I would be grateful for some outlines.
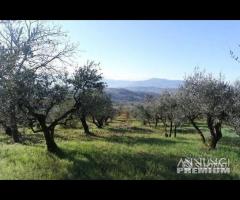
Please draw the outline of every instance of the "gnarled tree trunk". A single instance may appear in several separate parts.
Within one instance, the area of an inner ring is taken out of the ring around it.
[[[172,121],[171,119],[170,126],[169,137],[171,137],[172,131]]]
[[[11,128],[7,125],[6,124],[6,123],[1,121],[0,123],[2,126],[4,130],[6,135],[11,136],[12,136]]]
[[[159,120],[156,116],[155,121],[155,127],[156,129],[158,124]]]
[[[5,132],[5,134],[9,136],[12,136],[12,132],[10,127],[6,126],[5,128],[4,126]]]
[[[46,140],[47,149],[49,152],[56,153],[59,151],[59,147],[57,145],[54,140],[54,131],[55,127],[54,126],[52,127],[47,127],[45,118],[38,118],[38,120],[44,134],[45,142]]]
[[[151,123],[149,119],[147,120],[150,128],[151,128]]]
[[[176,137],[177,128],[175,124],[174,129],[174,137]]]
[[[211,116],[208,116],[207,119],[208,128],[209,128],[211,136],[210,147],[210,149],[215,149],[218,141],[222,138],[221,126],[221,122],[219,121],[214,124],[214,121]]]
[[[164,128],[165,132],[165,137],[168,137],[167,130],[167,125],[165,121],[163,121]]]
[[[47,149],[49,152],[56,153],[59,149],[57,145],[54,140],[54,130],[52,129],[46,128],[48,129],[43,130],[44,134],[45,142],[46,140]]]
[[[206,142],[205,138],[202,132],[196,124],[193,119],[189,119],[194,128],[198,131],[197,132],[200,136],[203,143],[205,144]]]
[[[112,120],[111,117],[107,116],[104,120],[105,124],[106,125],[110,124],[108,123],[108,119],[110,119],[110,122]]]
[[[86,116],[84,115],[80,117],[81,122],[84,129],[85,134],[87,135],[91,135],[91,133],[90,133],[88,125],[86,121]]]
[[[11,105],[10,108],[9,124],[11,129],[11,132],[13,140],[15,143],[19,143],[21,142],[20,139],[20,133],[18,131],[16,116],[16,112],[15,108],[16,109],[15,105]]]
[[[93,122],[98,128],[102,128],[104,123],[104,117],[103,117],[100,119],[95,119],[95,117],[91,117],[93,118]]]

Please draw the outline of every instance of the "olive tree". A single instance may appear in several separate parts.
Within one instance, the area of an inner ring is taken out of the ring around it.
[[[202,117],[203,113],[202,115],[201,104],[201,100],[195,92],[194,93],[195,89],[196,83],[200,81],[202,79],[201,74],[197,73],[193,76],[190,76],[185,78],[184,84],[182,85],[178,91],[179,100],[179,104],[180,108],[184,114],[186,118],[192,125],[200,136],[203,143],[205,144],[206,140],[202,131],[198,125],[196,121],[197,120]]]
[[[143,126],[144,125],[148,124],[150,128],[151,126],[151,122],[154,121],[155,117],[155,111],[156,111],[153,105],[156,105],[154,104],[155,98],[153,96],[149,95],[146,95],[143,103],[140,103],[135,106],[134,112],[134,116],[143,122]]]
[[[171,137],[171,136],[174,131],[174,135],[176,138],[177,127],[181,126],[184,121],[184,116],[179,106],[179,101],[178,94],[172,92],[166,91],[162,93],[159,98],[159,103],[157,111],[158,111],[158,116],[159,118],[162,122],[164,126],[165,132],[165,136],[168,137],[168,136]],[[169,135],[167,132],[167,127],[169,127]]]
[[[93,122],[98,128],[102,128],[105,125],[107,125],[108,120],[113,118],[115,114],[115,110],[114,110],[112,102],[110,96],[103,92],[96,92],[95,94],[94,92],[92,98],[93,96],[92,106],[90,112]]]
[[[221,129],[223,122],[228,120],[228,113],[231,109],[234,102],[234,94],[233,90],[231,86],[228,82],[224,81],[223,77],[221,75],[217,78],[213,78],[212,74],[207,74],[196,69],[192,75],[188,76],[186,81],[191,85],[191,89],[190,93],[195,101],[193,104],[189,104],[189,109],[195,105],[206,119],[206,124],[210,132],[211,137],[210,146],[211,149],[215,149],[217,143],[222,137],[222,133]]]
[[[143,125],[146,125],[148,123],[149,126],[151,126],[151,114],[150,114],[148,109],[143,105],[145,104],[138,104],[137,106],[136,104],[134,111],[133,110],[134,114],[134,118],[135,117],[143,122]]]
[[[31,21],[17,20],[15,21],[7,20],[5,21],[0,21],[0,87],[4,92],[7,100],[5,104],[0,105],[2,107],[4,106],[8,114],[5,118],[9,125],[9,129],[15,142],[19,142],[18,121],[17,115],[19,114],[19,110],[18,106],[19,96],[17,92],[20,87],[18,83],[25,71],[29,70],[34,73],[38,74],[47,70],[52,73],[65,66],[74,51],[75,46],[73,45],[65,39],[66,35],[59,27],[46,25],[47,23],[39,21]]]
[[[238,80],[234,83],[233,87],[234,95],[233,99],[233,103],[231,109],[228,110],[228,124],[233,127],[237,134],[240,135],[240,81]]]
[[[12,134],[12,129],[10,128],[9,119],[10,118],[9,116],[8,109],[9,111],[8,104],[9,106],[8,101],[8,100],[5,89],[1,88],[0,91],[0,106],[1,104],[0,109],[0,124],[4,130],[7,135],[12,136],[14,141],[17,142],[19,141],[19,135]]]
[[[182,126],[185,122],[186,124],[187,119],[184,112],[183,111],[181,107],[181,103],[182,103],[180,99],[181,99],[181,97],[178,91],[172,94],[172,98],[174,99],[174,108],[172,112],[173,112],[173,116],[174,132],[174,137],[176,137],[177,132],[177,128]]]
[[[74,104],[69,108],[64,109],[61,105],[65,104],[65,103],[71,95],[67,81],[66,75],[61,75],[57,74],[55,75],[47,73],[36,74],[29,71],[23,81],[19,81],[19,86],[22,86],[18,89],[19,101],[19,105],[22,111],[28,116],[29,124],[30,127],[34,133],[43,132],[45,138],[48,151],[52,152],[56,152],[59,150],[54,140],[54,133],[55,127],[59,124],[64,123],[64,119],[65,119],[72,113],[76,110],[76,105]]]
[[[87,62],[83,67],[79,67],[74,73],[72,79],[69,79],[69,83],[72,85],[73,89],[73,96],[76,106],[77,104],[77,109],[75,113],[79,118],[81,122],[84,129],[86,135],[90,135],[94,134],[90,132],[89,129],[87,122],[87,117],[90,116],[92,109],[92,105],[96,103],[93,100],[93,94],[98,92],[102,93],[105,86],[105,84],[102,80],[102,74],[99,73],[99,68],[98,70],[99,63],[96,63],[93,61],[89,62]]]
[[[12,132],[12,130],[10,122],[9,104],[8,99],[9,101],[6,90],[1,88],[0,91],[0,124],[3,129],[4,129],[5,133],[6,134],[12,138],[14,142],[21,142],[23,138],[19,131],[18,131],[16,135],[16,132]],[[15,113],[16,121],[18,126],[25,127],[27,123],[26,115],[19,109],[19,106],[16,106],[16,115]]]
[[[240,134],[240,81],[238,80],[234,83],[233,87],[234,93],[234,97],[232,108],[230,109],[228,115],[229,113],[228,121],[229,125],[231,125],[239,136]],[[230,50],[230,54],[234,60],[238,62],[239,64],[239,57],[234,51]]]
[[[98,70],[92,67],[95,66],[94,62],[90,62],[85,65],[77,69],[75,74],[70,78],[66,72],[52,74],[48,71],[37,73],[33,72],[30,70],[24,72],[23,79],[18,81],[19,88],[17,92],[20,98],[19,105],[21,109],[28,117],[30,127],[34,133],[43,132],[46,141],[47,149],[51,152],[57,152],[59,149],[54,140],[54,131],[56,126],[60,124],[66,124],[66,121],[70,119],[72,115],[76,115],[80,117],[83,126],[86,134],[90,134],[87,124],[86,119],[91,110],[92,102],[92,94],[97,90],[103,88],[103,83],[99,81],[102,76],[97,76]]]

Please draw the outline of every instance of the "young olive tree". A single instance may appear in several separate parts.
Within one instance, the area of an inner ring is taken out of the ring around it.
[[[144,125],[148,124],[150,128],[151,127],[151,123],[155,118],[155,109],[153,105],[155,105],[154,102],[155,100],[153,96],[149,95],[146,95],[143,103],[139,104],[136,105],[134,111],[133,110],[134,114],[135,117],[143,122],[143,126]]]
[[[73,78],[69,80],[69,82],[72,86],[74,91],[73,92],[73,96],[77,109],[75,113],[80,119],[86,135],[90,135],[94,134],[90,132],[89,129],[87,122],[87,117],[91,115],[92,110],[92,106],[97,106],[96,103],[98,103],[93,101],[93,94],[98,93],[98,92],[102,93],[105,86],[105,84],[102,80],[102,76],[97,68],[100,65],[92,61],[91,62],[87,62],[84,66],[77,69],[73,75]]]
[[[95,92],[97,93],[93,93],[93,98],[92,105],[90,113],[91,116],[94,124],[99,128],[101,128],[105,125],[107,125],[108,120],[113,118],[115,114],[115,110],[114,110],[112,102],[110,96],[105,93],[101,92]]]
[[[158,114],[159,118],[162,122],[164,126],[165,132],[165,136],[167,137],[169,136],[170,138],[173,132],[174,132],[174,136],[176,137],[177,127],[181,126],[184,121],[184,116],[181,109],[180,110],[178,99],[179,99],[177,94],[175,93],[171,93],[167,91],[166,91],[160,95],[159,99]],[[167,127],[170,127],[169,132],[169,134],[167,134]]]
[[[174,132],[174,137],[176,137],[177,132],[177,128],[182,126],[185,122],[186,124],[187,119],[181,107],[181,103],[180,98],[181,98],[178,91],[176,93],[172,94],[172,98],[174,98],[175,104],[175,109],[173,111],[173,116]]]

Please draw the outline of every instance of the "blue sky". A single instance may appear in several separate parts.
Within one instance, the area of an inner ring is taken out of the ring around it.
[[[240,47],[237,46],[240,44],[240,21],[205,21],[193,20],[185,21],[175,20],[131,21],[97,21],[56,21],[55,23],[61,25],[63,29],[68,32],[71,40],[79,43],[80,55],[79,62],[84,63],[87,59],[94,60],[101,63],[102,72],[106,78],[113,79],[136,80],[142,80],[150,78],[183,79],[184,75],[192,72],[196,66],[218,75],[220,72],[224,74],[226,79],[232,81],[240,78],[240,64],[233,60],[229,54],[230,49],[235,50],[240,56]]]

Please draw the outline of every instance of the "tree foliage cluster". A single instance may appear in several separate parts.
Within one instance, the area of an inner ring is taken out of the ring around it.
[[[46,141],[47,148],[50,152],[54,152],[58,151],[58,147],[54,140],[54,131],[57,125],[64,125],[72,119],[79,119],[81,122],[86,134],[91,134],[88,127],[87,121],[87,117],[91,117],[96,125],[100,128],[114,115],[114,111],[111,100],[104,92],[105,84],[102,80],[102,76],[99,72],[98,68],[99,64],[93,61],[87,62],[84,66],[76,67],[74,74],[67,74],[66,67],[73,67],[72,60],[77,51],[77,46],[67,40],[67,35],[58,26],[49,26],[46,22],[34,21],[17,21],[0,21],[0,123],[5,130],[6,134],[12,137],[14,142],[22,143],[22,139],[19,127],[28,127],[35,133],[42,132]]]
[[[210,73],[209,74],[196,68],[192,74],[185,77],[185,81],[176,92],[164,92],[157,98],[146,98],[146,101],[142,104],[136,106],[135,111],[137,117],[142,120],[144,124],[154,122],[156,128],[159,121],[162,123],[165,130],[165,135],[171,137],[172,133],[176,136],[177,128],[186,123],[190,123],[196,129],[197,133],[201,136],[201,140],[206,144],[206,140],[202,131],[197,122],[197,121],[201,121],[205,123],[209,131],[211,139],[209,145],[210,149],[215,149],[217,143],[222,137],[222,129],[223,124],[233,127],[239,135],[240,119],[240,105],[239,101],[240,93],[240,85],[238,81],[233,85],[226,81],[225,81],[221,73],[217,79]],[[167,130],[169,127],[169,133]]]

